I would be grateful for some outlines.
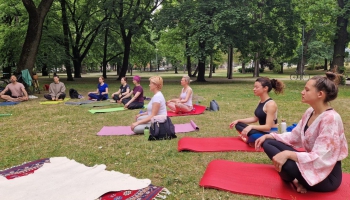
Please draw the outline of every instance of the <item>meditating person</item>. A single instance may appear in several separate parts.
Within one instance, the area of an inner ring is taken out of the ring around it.
[[[159,76],[154,76],[150,78],[149,79],[150,83],[149,86],[150,90],[154,95],[151,99],[147,107],[147,112],[146,112],[136,115],[136,122],[132,123],[131,128],[135,134],[142,134],[146,126],[150,127],[151,125],[151,121],[152,117],[159,115],[162,115],[167,116],[166,103],[166,101],[161,91],[161,90],[163,86],[163,79]]]
[[[191,112],[193,109],[192,100],[193,92],[191,87],[189,86],[190,82],[190,77],[186,75],[184,76],[183,76],[181,80],[181,84],[183,87],[181,92],[179,98],[172,99],[166,102],[166,104],[170,109],[171,110],[176,113],[184,113]]]
[[[252,146],[254,146],[255,140],[263,135],[268,133],[272,130],[278,130],[277,119],[277,106],[276,102],[271,99],[268,93],[273,89],[276,94],[283,93],[284,89],[284,84],[281,80],[271,79],[264,77],[260,77],[255,81],[253,91],[254,91],[254,95],[259,97],[260,99],[259,103],[255,111],[255,116],[248,118],[240,119],[233,121],[230,125],[231,130],[235,126],[236,130],[240,133],[242,140]],[[251,123],[259,122],[259,125],[251,124]]]
[[[306,193],[308,189],[309,191],[327,192],[336,190],[341,185],[342,177],[341,161],[348,156],[348,147],[344,132],[343,122],[340,116],[330,105],[330,101],[336,99],[338,92],[337,85],[333,82],[336,78],[335,74],[331,72],[327,72],[326,77],[316,76],[310,79],[306,84],[301,93],[302,102],[310,105],[295,128],[290,132],[286,132],[279,134],[274,132],[265,135],[256,140],[255,146],[258,151],[262,146],[264,151],[272,161],[276,170],[284,181],[292,182],[299,193]],[[305,149],[305,152],[298,152],[293,147],[301,147]]]
[[[102,77],[99,77],[99,82],[97,86],[97,90],[94,92],[89,92],[88,95],[90,100],[94,100],[99,101],[107,100],[108,98],[108,84],[104,82],[104,77],[100,76]]]
[[[137,109],[142,108],[144,107],[144,103],[143,90],[142,86],[140,85],[141,77],[136,75],[136,76],[133,77],[133,82],[135,86],[131,92],[130,92],[121,99],[123,100],[121,100],[124,105],[124,108],[127,109]],[[134,96],[131,98],[132,94]]]
[[[21,83],[17,82],[17,78],[14,74],[10,77],[10,81],[11,83],[7,85],[3,91],[1,91],[0,96],[0,98],[6,101],[13,102],[18,102],[27,101],[28,99],[28,94],[25,89],[24,85]]]
[[[113,101],[112,99],[111,102],[123,103],[122,102],[124,99],[124,102],[128,102],[131,98],[132,97],[124,98],[127,94],[131,93],[130,92],[130,87],[127,83],[127,79],[126,77],[122,77],[120,83],[121,81],[121,85],[118,91],[112,94]]]
[[[63,83],[59,81],[59,77],[58,75],[54,75],[53,80],[54,82],[49,85],[49,93],[44,95],[44,97],[48,100],[56,101],[60,100],[64,100],[66,96],[65,92],[66,88],[64,84],[65,83]]]

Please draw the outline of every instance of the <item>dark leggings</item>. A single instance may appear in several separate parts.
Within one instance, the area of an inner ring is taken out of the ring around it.
[[[136,109],[143,108],[144,107],[144,103],[142,102],[137,102],[133,101],[135,102],[130,103],[128,107],[128,109]],[[126,103],[129,103],[125,101],[124,100],[123,98],[122,102],[125,106]]]
[[[291,182],[295,179],[297,179],[299,183],[307,189],[307,190],[321,192],[328,192],[336,190],[340,186],[342,179],[341,161],[337,162],[328,177],[319,183],[313,186],[310,186],[303,177],[295,161],[288,159],[282,167],[282,169],[279,173],[280,176],[284,181]],[[272,139],[266,139],[262,146],[265,152],[271,160],[277,154],[285,150],[297,151],[291,147],[279,141]]]
[[[241,122],[238,122],[235,126],[236,130],[240,133],[241,133],[243,129],[247,127],[248,125]],[[249,137],[254,134],[267,134],[267,132],[263,132],[258,130],[252,129],[248,132],[247,136]]]
[[[65,93],[61,93],[58,98],[59,99],[63,99],[64,100],[66,96],[66,94]],[[45,94],[44,97],[49,100],[52,100],[52,96],[48,94]]]

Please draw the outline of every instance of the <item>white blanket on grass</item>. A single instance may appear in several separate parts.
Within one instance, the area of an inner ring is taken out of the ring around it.
[[[98,198],[104,194],[111,191],[130,190],[135,190],[147,187],[152,182],[148,179],[138,179],[133,177],[128,174],[124,174],[114,171],[105,171],[106,165],[96,165],[93,167],[88,167],[73,160],[71,160],[65,157],[55,157],[50,159],[50,163],[46,163],[32,174],[26,176],[8,180],[0,175],[0,199],[23,200],[43,200],[93,200]]]

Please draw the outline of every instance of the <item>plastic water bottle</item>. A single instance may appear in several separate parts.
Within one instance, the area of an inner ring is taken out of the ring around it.
[[[281,133],[288,132],[286,130],[287,126],[286,121],[285,119],[282,119],[281,126]]]
[[[147,125],[144,129],[144,135],[145,139],[148,139],[149,137],[149,128]]]

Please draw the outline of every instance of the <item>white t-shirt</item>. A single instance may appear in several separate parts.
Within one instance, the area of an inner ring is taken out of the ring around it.
[[[152,98],[150,102],[148,104],[147,109],[148,115],[151,115],[152,111],[152,107],[153,105],[151,104],[156,103],[160,103],[160,107],[158,113],[155,115],[167,115],[166,102],[166,101],[163,95],[159,90]]]

